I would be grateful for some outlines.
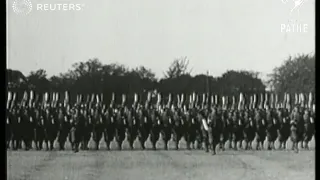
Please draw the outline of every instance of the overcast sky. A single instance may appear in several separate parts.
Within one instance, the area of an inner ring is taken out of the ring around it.
[[[27,15],[16,15],[11,7],[13,0],[8,0],[8,55],[7,64],[8,68],[19,70],[26,75],[32,70],[42,68],[46,70],[49,76],[65,72],[70,68],[72,64],[81,61],[85,61],[91,58],[97,58],[103,63],[110,63],[117,62],[132,67],[143,65],[152,69],[158,77],[162,77],[163,73],[174,59],[186,55],[190,61],[189,65],[193,70],[193,74],[204,73],[208,70],[212,76],[218,76],[230,69],[238,70],[242,69],[259,71],[263,74],[270,73],[274,67],[279,66],[290,55],[295,55],[301,53],[310,53],[315,51],[315,5],[314,0],[308,0],[300,7],[299,17],[296,10],[290,15],[290,10],[294,5],[292,0],[285,4],[280,0],[58,0],[29,0],[35,5],[31,13]],[[49,12],[38,11],[34,9],[36,3],[84,3],[85,7],[81,11]],[[287,23],[290,18],[299,19],[300,23],[308,24],[308,33],[286,33],[280,31],[281,23]]]

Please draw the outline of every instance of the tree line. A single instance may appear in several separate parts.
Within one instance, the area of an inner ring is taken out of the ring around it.
[[[71,95],[81,94],[85,95],[94,94],[103,94],[106,100],[111,97],[112,92],[116,92],[116,96],[121,96],[121,94],[127,94],[130,99],[130,94],[137,93],[141,96],[147,92],[156,90],[164,96],[171,94],[190,94],[194,92],[200,94],[209,93],[220,95],[229,95],[227,96],[237,95],[241,92],[245,94],[256,94],[265,93],[266,87],[262,80],[258,77],[259,73],[245,70],[238,71],[234,70],[229,70],[218,77],[214,77],[207,74],[203,74],[191,75],[191,70],[188,66],[188,59],[185,57],[175,59],[169,66],[168,70],[164,72],[164,77],[159,79],[155,77],[155,73],[150,69],[144,66],[140,66],[136,68],[130,68],[122,64],[113,63],[109,64],[103,64],[97,59],[89,59],[88,61],[76,63],[65,73],[50,77],[47,75],[45,70],[41,69],[31,72],[25,77],[20,71],[7,69],[6,73],[8,85],[8,90],[15,91],[19,94],[26,90],[32,90],[37,93],[52,92],[59,92],[63,94],[65,91],[69,91]],[[308,55],[301,55],[294,58],[289,57],[282,66],[276,67],[270,75],[270,79],[268,82],[276,93],[305,93],[314,92],[315,87],[315,57]]]

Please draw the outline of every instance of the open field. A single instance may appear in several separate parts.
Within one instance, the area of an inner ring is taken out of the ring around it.
[[[147,150],[143,151],[138,150],[130,151],[126,150],[120,151],[105,151],[104,148],[98,151],[81,151],[77,154],[67,150],[63,152],[57,151],[48,152],[44,151],[7,151],[7,179],[14,180],[28,179],[33,180],[101,180],[111,179],[113,180],[142,179],[151,180],[162,179],[199,179],[203,180],[222,179],[231,180],[235,179],[256,180],[278,180],[311,180],[315,179],[315,151],[311,150],[307,151],[303,150],[298,153],[277,150],[273,151],[238,151],[228,150],[221,152],[214,156],[198,150],[187,151],[182,149],[178,151],[171,150],[167,151],[162,150],[154,151]],[[313,150],[315,144],[313,140],[310,144]]]

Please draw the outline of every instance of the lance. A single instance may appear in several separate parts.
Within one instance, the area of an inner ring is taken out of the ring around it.
[[[104,98],[103,93],[100,93],[99,99],[100,97],[100,103],[103,104],[104,102]]]
[[[225,108],[227,111],[229,104],[229,97],[227,96],[225,96]]]
[[[189,98],[188,104],[189,102],[189,107],[191,110],[193,101],[192,99],[192,95],[190,93]]]
[[[184,94],[181,94],[181,102],[180,107],[183,107],[184,101],[185,101]]]
[[[125,106],[126,100],[126,95],[124,94],[122,94],[122,106]]]
[[[239,98],[238,106],[238,110],[241,110],[241,105],[243,98],[242,100],[243,96],[242,98],[242,93],[240,93]]]
[[[30,107],[32,107],[32,105],[34,98],[34,93],[31,89],[30,93],[29,106]]]
[[[218,99],[218,95],[215,95],[214,101],[215,100],[214,104],[215,104],[217,107],[219,102]]]
[[[287,109],[291,109],[291,100],[290,95],[288,92],[286,95],[286,107]]]
[[[301,107],[305,107],[305,97],[303,93],[301,93],[300,96],[300,103]]]
[[[68,91],[65,91],[65,96],[64,103],[64,107],[68,107],[67,106],[69,102],[69,95]]]
[[[134,93],[134,100],[133,105],[135,108],[138,102],[138,97],[137,93]]]
[[[16,103],[17,94],[18,93],[14,92],[12,98],[10,108],[13,108]]]
[[[234,110],[235,110],[236,102],[235,96],[232,96],[232,104],[231,109]]]
[[[298,105],[299,103],[299,97],[297,93],[295,93],[295,100],[294,105]]]
[[[158,108],[161,104],[161,94],[159,92],[157,95],[157,104],[156,102],[157,106]]]
[[[6,105],[7,109],[9,109],[12,98],[12,94],[9,90],[7,97],[7,107]]]
[[[47,104],[49,100],[49,94],[47,91],[44,95],[44,106],[46,109],[47,105]]]
[[[279,103],[279,101],[278,94],[275,94],[275,105],[277,109],[280,108]]]
[[[205,105],[206,101],[205,103],[206,98],[206,94],[204,92],[202,95],[202,108],[206,107],[205,106]]]
[[[171,92],[168,97],[167,108],[170,108],[171,102]]]
[[[265,93],[264,106],[265,110],[267,106],[267,105],[269,102],[269,98],[268,93]]]
[[[308,108],[311,109],[312,107],[312,103],[313,99],[312,94],[310,91],[309,96],[308,101],[309,99],[308,104]]]
[[[55,93],[55,97],[56,101],[55,103],[55,107],[57,107],[59,102],[59,93],[57,93],[59,92]]]
[[[260,100],[259,109],[263,109],[264,99],[264,97],[262,93],[260,96]]]
[[[54,91],[53,93],[52,91],[50,96],[50,92],[48,93],[49,95],[49,102],[48,102],[52,108],[53,106],[53,105],[55,101]],[[51,99],[51,103],[50,101]]]
[[[275,108],[274,102],[275,100],[274,99],[274,95],[272,92],[270,95],[270,106],[271,108]]]
[[[179,108],[180,103],[180,99],[179,94],[175,95],[177,96],[177,105]]]
[[[286,108],[287,102],[287,93],[284,93],[284,96],[283,101],[281,106],[282,108]]]
[[[249,104],[249,109],[253,109],[253,97],[254,96],[250,95]]]
[[[255,93],[253,96],[253,108],[255,109],[257,106],[257,95]]]
[[[98,106],[99,106],[101,101],[100,102],[100,98],[98,94],[96,94],[96,101]]]
[[[222,109],[225,110],[226,110],[226,106],[225,108],[226,104],[226,99],[223,95],[222,98]]]

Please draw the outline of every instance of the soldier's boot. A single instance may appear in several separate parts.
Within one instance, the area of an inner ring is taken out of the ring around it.
[[[60,151],[65,150],[64,147],[64,145],[65,143],[61,141],[59,143],[59,149]]]
[[[164,141],[164,150],[168,150],[168,142],[166,141]]]
[[[140,140],[140,143],[142,150],[145,150],[145,144],[143,140]]]
[[[22,141],[20,139],[18,142],[18,149],[22,149]]]
[[[120,141],[116,142],[118,143],[118,150],[122,150],[122,142]]]
[[[99,150],[99,141],[95,141],[95,150]]]
[[[224,150],[224,145],[223,141],[221,141],[217,144],[219,145],[219,150],[225,151]]]
[[[299,152],[298,143],[296,143],[295,148],[295,153],[298,153]]]
[[[267,149],[270,150],[271,150],[271,142],[269,140],[268,143]]]
[[[300,149],[304,149],[304,147],[303,140],[300,145]]]
[[[294,151],[295,149],[295,144],[297,143],[293,142],[292,145],[291,150]]]
[[[130,150],[133,150],[134,149],[133,145],[133,141],[131,140],[130,139],[129,146]]]
[[[79,143],[74,143],[74,147],[73,150],[75,153],[79,152]]]
[[[305,142],[305,149],[308,150],[309,150],[309,147],[308,142]]]
[[[240,140],[239,143],[239,149],[243,149],[242,144],[242,140]]]
[[[235,141],[233,141],[233,148],[234,150],[238,150],[237,146],[237,142]]]
[[[89,150],[88,145],[89,142],[86,140],[84,146],[84,150]]]
[[[51,152],[54,148],[54,141],[51,141],[50,144],[50,150]]]
[[[152,144],[152,150],[156,150],[156,142],[153,141]]]
[[[215,151],[214,145],[211,149],[211,154],[214,155],[216,154],[216,149]]]
[[[266,149],[264,147],[264,142],[262,142],[264,141],[260,142],[260,146],[261,150],[262,150]]]
[[[42,150],[43,147],[42,146],[43,142],[41,141],[37,142],[38,145],[37,145],[40,151],[41,150]]]
[[[108,141],[106,141],[106,146],[107,150],[108,150],[112,149],[110,147],[110,142]]]
[[[209,147],[208,143],[206,143],[204,144],[205,148],[204,146],[205,150],[205,152],[207,152],[208,154],[209,150],[209,149],[208,145]]]
[[[179,150],[179,142],[180,141],[176,140],[175,145],[175,150]]]
[[[186,146],[187,150],[191,150],[190,146],[190,142],[188,141],[187,140]]]

